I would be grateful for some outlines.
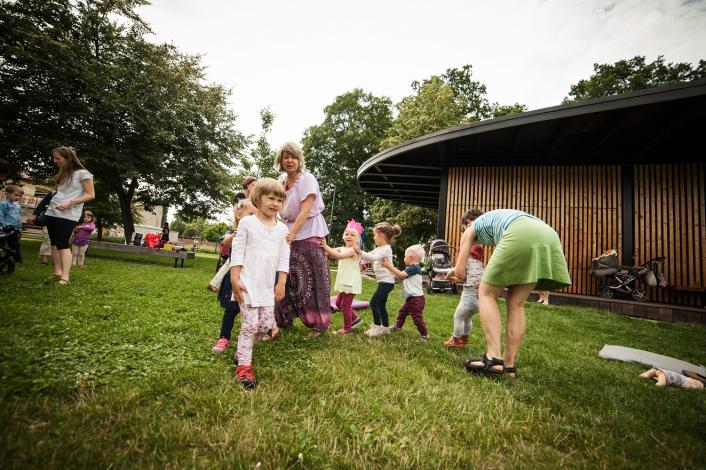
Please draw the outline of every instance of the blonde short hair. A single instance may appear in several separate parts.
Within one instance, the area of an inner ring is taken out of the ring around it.
[[[273,194],[278,197],[280,197],[284,202],[286,199],[286,192],[284,186],[276,180],[271,178],[262,178],[256,182],[255,186],[252,191],[250,196],[250,200],[255,207],[259,209],[259,205],[263,196]]]
[[[300,146],[294,142],[287,142],[280,147],[276,155],[274,164],[276,171],[284,171],[284,168],[282,166],[282,159],[284,158],[284,154],[288,154],[296,158],[299,162],[298,172],[303,171],[305,166],[305,161],[304,157],[303,152]]]
[[[405,251],[405,255],[409,254],[414,256],[421,260],[423,259],[425,255],[425,251],[423,247],[418,244],[414,244],[416,245],[409,246]]]

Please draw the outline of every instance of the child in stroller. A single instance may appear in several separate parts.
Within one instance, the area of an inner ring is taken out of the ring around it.
[[[457,290],[456,283],[447,280],[446,275],[452,268],[450,253],[450,248],[446,240],[440,239],[435,239],[430,242],[428,255],[424,263],[429,277],[427,291],[430,295],[436,292],[450,291],[455,294]]]
[[[15,268],[15,251],[10,248],[8,242],[9,238],[19,236],[19,231],[15,228],[11,226],[0,224],[0,274],[5,273],[12,273]]]
[[[664,256],[651,259],[642,265],[633,267],[620,265],[617,259],[617,251],[609,250],[592,260],[591,267],[591,274],[603,282],[598,289],[599,296],[606,298],[614,298],[616,294],[631,297],[637,301],[646,301],[648,297],[646,288],[640,288],[635,284],[639,279],[645,287],[664,287],[666,283],[662,274],[656,271],[658,264],[665,260]]]

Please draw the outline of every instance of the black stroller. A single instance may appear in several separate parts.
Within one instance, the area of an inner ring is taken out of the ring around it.
[[[11,227],[0,224],[0,274],[11,273],[15,270],[15,263],[14,259],[15,251],[9,248],[7,241],[8,238],[17,234],[17,230]]]
[[[430,242],[429,246],[429,250],[425,264],[429,279],[427,291],[430,295],[436,292],[450,291],[455,294],[457,290],[456,284],[447,280],[446,275],[452,268],[450,253],[450,248],[447,242],[442,239],[435,239]]]
[[[646,301],[648,297],[646,287],[664,287],[666,283],[662,274],[656,271],[658,264],[664,261],[664,257],[653,258],[642,265],[633,267],[620,265],[617,259],[617,252],[612,249],[597,257],[592,259],[591,268],[591,274],[603,282],[598,289],[599,296],[606,298],[613,298],[617,295],[631,298],[637,301]],[[641,282],[642,286],[637,287],[637,281]]]

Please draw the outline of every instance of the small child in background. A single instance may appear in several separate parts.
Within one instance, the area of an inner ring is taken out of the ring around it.
[[[290,247],[286,239],[289,230],[286,225],[276,219],[284,204],[286,193],[282,184],[272,178],[263,178],[256,183],[249,198],[257,210],[255,215],[245,217],[240,220],[234,241],[231,257],[231,280],[234,298],[239,303],[241,310],[241,325],[236,356],[237,364],[236,375],[239,382],[247,389],[253,388],[256,384],[252,362],[252,348],[274,325],[274,302],[284,299],[286,280],[289,269]]]
[[[243,217],[254,214],[256,210],[249,199],[239,199],[234,206],[234,216],[231,228],[224,235],[222,242],[222,251],[227,248],[229,252],[234,237],[237,230],[238,221]],[[224,277],[230,272],[230,266],[228,262],[225,262],[220,268],[208,284],[206,289],[214,293],[217,293]]]
[[[209,284],[209,288],[212,286],[219,286],[220,288],[214,287],[221,306],[224,310],[219,338],[212,348],[213,353],[222,353],[228,348],[230,341],[235,318],[240,311],[239,304],[232,299],[232,288],[230,276],[225,275],[230,271],[230,262],[226,262]],[[238,202],[234,210],[234,217],[232,229],[226,232],[223,242],[224,244],[231,245],[236,232],[238,223],[243,218],[255,214],[256,210],[248,198]]]
[[[360,256],[355,250],[354,246],[359,246],[360,236],[363,232],[363,226],[351,218],[348,222],[343,234],[344,247],[332,248],[328,246],[325,240],[321,240],[321,245],[328,256],[338,260],[338,266],[334,289],[338,292],[335,303],[342,312],[344,323],[342,328],[333,333],[341,335],[352,333],[354,328],[363,321],[352,309],[353,298],[362,291],[362,280],[359,266]]]
[[[391,271],[386,268],[382,265],[382,260],[387,260],[392,264],[392,251],[390,242],[401,234],[401,229],[399,225],[392,225],[387,222],[379,222],[373,229],[373,236],[376,247],[374,250],[368,253],[363,251],[359,252],[362,258],[368,261],[373,261],[373,268],[378,286],[373,296],[370,301],[370,307],[372,311],[374,324],[364,333],[368,336],[373,337],[389,333],[388,312],[387,314],[386,304],[389,294],[393,290],[395,279]]]
[[[472,316],[479,312],[478,290],[484,271],[484,251],[482,245],[476,243],[472,245],[470,255],[466,265],[466,274],[464,279],[463,288],[459,302],[454,315],[454,323],[453,336],[443,343],[446,348],[460,348],[464,347],[468,344],[470,332],[472,328]],[[461,218],[461,233],[471,226],[473,220],[482,215],[482,211],[475,209],[471,209],[464,214]],[[453,282],[458,282],[458,279],[449,279]]]
[[[8,247],[14,252],[13,257],[16,262],[20,263],[22,260],[20,249],[20,242],[22,226],[21,219],[21,209],[19,201],[24,193],[23,188],[16,185],[10,184],[4,187],[5,195],[5,199],[0,201],[0,224],[2,224],[11,230],[16,230],[16,232],[6,238]]]
[[[407,316],[411,315],[414,323],[420,334],[420,339],[424,341],[428,340],[428,332],[426,324],[423,318],[423,312],[425,304],[425,298],[423,292],[423,286],[422,273],[420,264],[425,254],[423,246],[417,244],[409,247],[405,250],[405,255],[404,260],[406,267],[404,271],[400,271],[393,266],[391,262],[386,259],[381,260],[382,266],[388,269],[398,278],[403,279],[403,293],[404,303],[398,313],[396,324],[390,328],[390,332],[399,331],[404,325]]]
[[[74,228],[74,234],[71,247],[72,257],[72,265],[81,268],[85,267],[84,262],[85,256],[88,246],[90,237],[95,228],[95,218],[92,212],[88,210],[86,210],[83,217],[83,222]]]

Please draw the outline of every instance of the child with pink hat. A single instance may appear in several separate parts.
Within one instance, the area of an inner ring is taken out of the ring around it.
[[[336,248],[329,247],[324,239],[320,244],[328,256],[338,260],[338,266],[334,289],[338,292],[335,303],[343,314],[344,324],[342,328],[333,334],[350,334],[355,327],[362,323],[362,319],[352,310],[352,303],[355,295],[360,294],[362,289],[362,281],[359,266],[360,256],[353,248],[359,244],[363,228],[361,224],[351,219],[344,230],[343,239],[345,246]]]

